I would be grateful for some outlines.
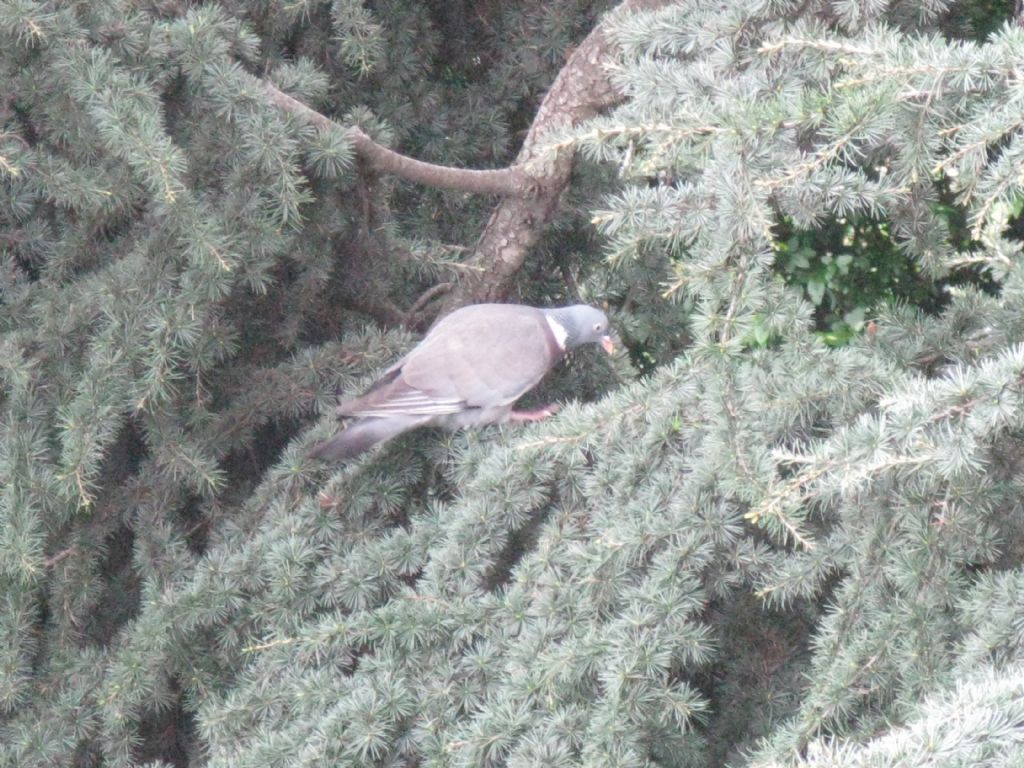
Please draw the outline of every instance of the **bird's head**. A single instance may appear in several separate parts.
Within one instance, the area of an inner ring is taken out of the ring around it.
[[[615,350],[610,334],[609,320],[603,311],[588,305],[574,305],[545,311],[548,317],[560,326],[565,332],[564,346],[567,351],[588,343],[600,343],[609,355]]]

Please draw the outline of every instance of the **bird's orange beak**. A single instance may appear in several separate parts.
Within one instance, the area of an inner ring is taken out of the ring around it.
[[[610,355],[614,353],[615,347],[612,338],[608,335],[604,335],[600,341],[601,345],[606,352],[606,353]]]

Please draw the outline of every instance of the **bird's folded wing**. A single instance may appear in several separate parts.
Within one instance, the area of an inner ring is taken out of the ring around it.
[[[470,408],[491,408],[510,404],[538,383],[561,355],[544,315],[534,308],[511,305],[480,305],[464,310],[441,321],[415,349],[364,395],[338,407],[339,414],[375,417],[454,414]]]
[[[400,376],[407,386],[440,401],[461,400],[467,407],[486,408],[510,404],[536,385],[557,360],[561,353],[543,314],[534,308],[511,305],[481,305],[451,318],[454,322],[445,327],[442,322],[405,361]]]
[[[400,389],[393,385],[385,390],[376,390],[359,398],[340,404],[337,409],[338,415],[383,418],[398,416],[431,415],[442,415],[458,413],[466,408],[465,403],[458,399],[442,399],[433,397],[421,391],[404,387]]]

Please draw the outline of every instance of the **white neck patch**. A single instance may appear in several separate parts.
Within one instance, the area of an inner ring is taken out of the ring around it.
[[[568,332],[565,327],[556,320],[551,314],[545,316],[559,348],[564,352],[566,348],[566,343],[568,336]]]

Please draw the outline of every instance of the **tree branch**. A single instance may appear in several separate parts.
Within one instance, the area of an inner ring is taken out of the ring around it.
[[[357,126],[344,129],[346,136],[352,143],[358,155],[370,170],[380,173],[390,173],[407,181],[431,187],[451,189],[476,194],[521,195],[528,187],[529,179],[519,168],[513,167],[495,170],[475,170],[454,168],[420,161],[403,155],[377,143]],[[264,81],[264,88],[273,103],[284,110],[300,115],[314,125],[326,131],[341,128],[337,123],[282,91],[268,81]]]
[[[431,301],[449,291],[453,288],[453,283],[446,282],[436,284],[424,292],[407,311],[408,323],[416,323],[416,314],[426,306]]]
[[[509,168],[494,170],[465,170],[414,160],[378,144],[358,127],[345,129],[361,161],[373,172],[390,173],[414,183],[478,194],[494,194],[502,196],[468,261],[464,279],[455,284],[445,297],[442,314],[469,303],[505,299],[530,250],[557,209],[558,202],[570,179],[574,154],[572,146],[552,147],[545,138],[580,123],[621,100],[602,66],[612,47],[601,23],[578,46],[544,97],[515,162]],[[329,118],[295,99],[266,81],[265,91],[276,106],[299,115],[324,130],[340,127]],[[624,0],[616,12],[632,12],[664,6],[668,0]]]
[[[545,142],[546,137],[576,125],[610,107],[621,99],[607,76],[603,63],[613,47],[605,34],[603,21],[587,37],[572,54],[543,99],[513,167],[525,168],[535,182],[530,193],[506,198],[499,202],[477,244],[471,261],[478,269],[467,272],[467,278],[459,282],[446,298],[442,313],[446,313],[466,304],[506,299],[514,277],[522,266],[529,250],[539,239],[542,231],[554,215],[559,200],[570,180],[574,150],[570,148],[551,149]],[[666,0],[624,0],[616,11],[620,13],[656,8],[666,4]]]

